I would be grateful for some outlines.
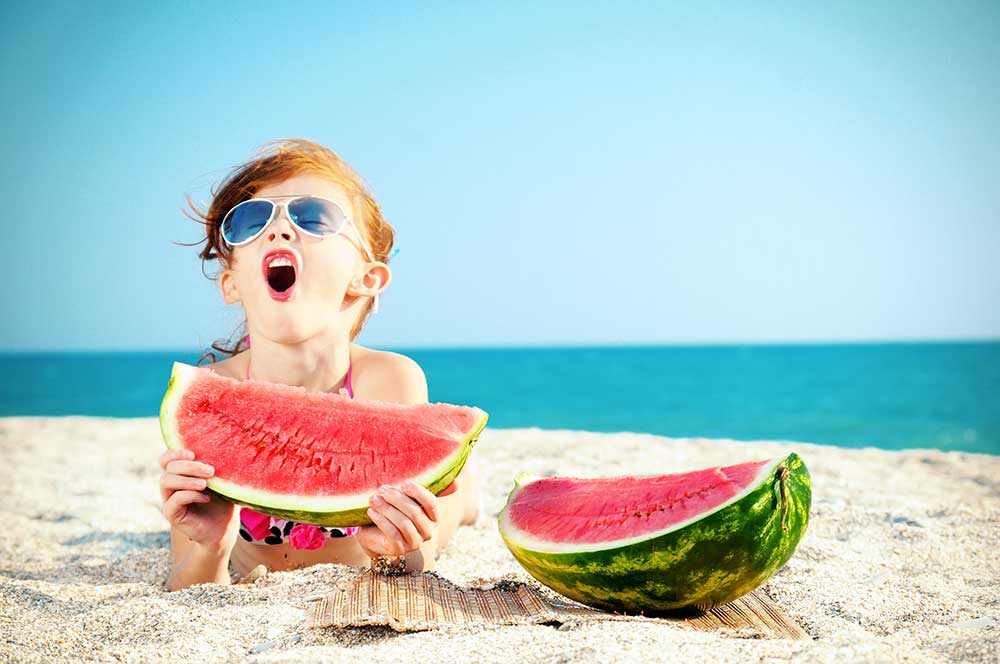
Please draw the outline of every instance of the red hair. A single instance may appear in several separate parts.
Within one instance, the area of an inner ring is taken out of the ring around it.
[[[205,274],[205,262],[211,260],[218,260],[224,269],[231,266],[232,250],[221,237],[221,223],[226,213],[237,204],[252,197],[261,189],[299,175],[311,174],[322,176],[343,187],[355,208],[355,222],[371,248],[374,260],[388,264],[394,241],[395,230],[385,219],[370,189],[354,169],[330,149],[306,139],[284,139],[263,144],[256,157],[235,167],[226,178],[213,189],[211,202],[207,211],[201,212],[186,195],[189,210],[184,210],[185,215],[204,226],[207,238],[194,244],[207,243],[198,255],[202,260],[202,271],[209,280],[216,281],[218,277]],[[214,342],[211,346],[215,351],[232,356],[246,348],[247,323],[246,318],[228,340]],[[353,341],[360,332],[371,310],[373,300],[369,299],[352,328],[349,339]],[[203,355],[198,364],[209,357],[215,362],[215,354],[210,351]]]

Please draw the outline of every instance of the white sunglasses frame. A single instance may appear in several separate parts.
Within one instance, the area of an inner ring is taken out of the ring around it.
[[[366,255],[372,262],[376,262],[373,254],[351,218],[337,202],[323,196],[311,195],[280,195],[266,198],[253,198],[240,202],[228,211],[220,224],[220,234],[224,242],[231,247],[244,246],[261,236],[268,227],[279,215],[279,209],[284,208],[285,213],[289,220],[296,229],[312,237],[321,238],[333,237],[342,233],[345,226],[349,226],[353,231],[361,247]],[[288,206],[296,200],[305,198],[318,199],[332,204],[341,214],[345,222],[334,234],[318,234],[307,230],[298,225],[291,217],[288,211]],[[231,243],[226,237],[223,228],[226,221],[237,208],[246,203],[264,201],[272,204],[272,211],[270,216],[257,233],[238,243]],[[372,315],[378,313],[379,307],[379,293],[373,297]],[[280,201],[270,200],[274,198],[287,198],[287,201]]]

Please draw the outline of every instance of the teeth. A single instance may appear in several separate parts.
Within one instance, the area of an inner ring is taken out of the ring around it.
[[[269,267],[291,266],[293,265],[292,261],[285,257],[279,256],[269,261],[268,266]]]

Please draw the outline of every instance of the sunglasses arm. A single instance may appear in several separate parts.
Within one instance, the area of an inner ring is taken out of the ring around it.
[[[348,224],[352,230],[358,242],[364,253],[366,258],[369,258],[372,262],[376,262],[372,253],[369,249],[366,242],[355,225],[352,220],[348,220]],[[372,313],[373,315],[378,313],[379,309],[379,301],[380,295],[376,294],[373,298]]]

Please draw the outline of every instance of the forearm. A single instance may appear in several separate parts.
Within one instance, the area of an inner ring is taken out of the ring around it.
[[[174,565],[167,582],[167,590],[172,591],[181,589],[198,583],[213,583],[227,585],[231,583],[228,569],[230,552],[224,549],[212,549],[193,544],[181,561]]]

